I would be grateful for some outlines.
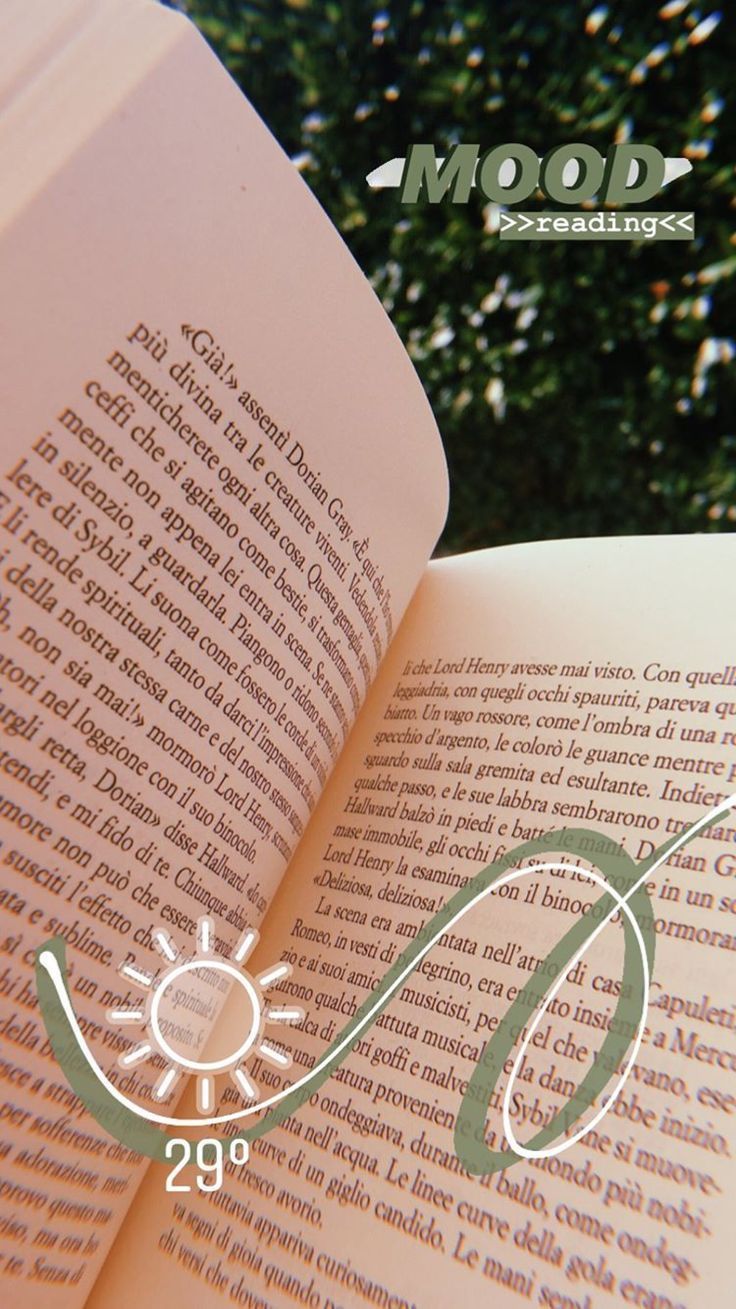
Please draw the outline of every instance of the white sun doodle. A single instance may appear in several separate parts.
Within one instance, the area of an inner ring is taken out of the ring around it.
[[[283,1071],[291,1065],[291,1054],[264,1036],[265,1027],[272,1024],[298,1024],[304,1019],[304,1011],[299,1007],[272,1005],[265,999],[264,992],[286,979],[291,973],[291,966],[282,960],[254,976],[242,968],[257,942],[259,934],[252,928],[244,932],[229,959],[214,952],[214,929],[212,919],[204,915],[197,921],[196,954],[182,961],[178,950],[165,930],[158,928],[153,935],[154,944],[167,964],[158,974],[149,973],[127,962],[120,966],[119,974],[144,992],[140,1006],[108,1009],[107,1020],[116,1025],[137,1024],[145,1028],[145,1039],[131,1038],[131,1048],[119,1057],[119,1065],[127,1070],[158,1054],[168,1063],[154,1087],[153,1096],[157,1102],[169,1098],[181,1073],[197,1074],[197,1109],[201,1115],[212,1115],[215,1105],[215,1075],[227,1072],[245,1100],[255,1104],[261,1093],[245,1067],[249,1058],[261,1057]],[[207,1060],[192,1057],[175,1048],[167,1034],[161,1006],[174,1004],[186,1008],[186,987],[213,981],[213,974],[228,978],[240,991],[240,1026],[238,1046],[222,1058]]]

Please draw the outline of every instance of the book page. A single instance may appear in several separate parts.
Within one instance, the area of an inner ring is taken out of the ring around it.
[[[2,1080],[2,1277],[13,1305],[80,1304],[140,1174],[140,1160],[106,1137],[84,1113],[52,1059],[37,1013],[33,968],[36,948],[54,935],[65,937],[74,1003],[99,1063],[127,1093],[148,1100],[163,1066],[157,1058],[116,1066],[131,1050],[131,1030],[108,1024],[106,1010],[133,1008],[145,998],[133,974],[119,975],[119,963],[149,974],[166,962],[153,934],[162,925],[171,949],[191,953],[199,915],[211,914],[221,950],[258,923],[295,849],[440,531],[446,504],[446,471],[431,411],[403,349],[373,293],[300,177],[188,22],[160,7],[135,5],[129,13],[145,63],[167,23],[179,34],[162,61],[55,171],[0,238],[0,269],[7,328],[2,351],[3,439],[0,490],[0,728]],[[79,109],[95,105],[88,41],[54,67]],[[194,1021],[180,1032],[185,1050],[198,1049],[202,1033]]]
[[[89,1304],[114,1309],[152,1289],[194,1307],[206,1289],[208,1304],[344,1306],[387,1304],[437,1309],[456,1302],[580,1309],[620,1303],[668,1309],[725,1303],[731,1285],[734,1081],[733,930],[736,823],[729,818],[692,841],[648,880],[656,953],[644,1038],[632,1073],[607,1117],[568,1151],[477,1176],[468,1175],[455,1156],[453,1132],[462,1097],[485,1043],[537,966],[601,893],[584,875],[596,860],[573,859],[573,871],[538,873],[492,893],[441,939],[311,1102],[253,1146],[249,1167],[230,1171],[219,1195],[164,1197],[165,1170],[154,1165]],[[263,952],[290,958],[295,973],[279,992],[307,1008],[308,1022],[292,1034],[299,1076],[313,1066],[421,927],[476,872],[525,841],[560,828],[583,827],[621,844],[636,863],[732,793],[736,777],[733,619],[723,590],[734,564],[734,542],[722,536],[558,542],[509,548],[432,563],[267,922]],[[510,1115],[516,1137],[524,1145],[579,1086],[612,1021],[623,977],[623,929],[612,922],[567,978],[534,1035],[511,1093]],[[512,1064],[510,1059],[487,1107],[486,1142],[497,1151],[503,1140],[502,1101]]]

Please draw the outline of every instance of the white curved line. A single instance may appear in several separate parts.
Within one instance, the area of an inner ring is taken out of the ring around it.
[[[623,897],[597,874],[590,870],[578,869],[583,875],[604,886],[627,916],[635,934],[641,957],[645,983],[643,990],[641,1018],[631,1055],[613,1093],[584,1127],[558,1144],[536,1150],[531,1150],[517,1142],[511,1125],[509,1107],[514,1082],[529,1044],[550,1003],[561,988],[569,973],[604,929],[618,909],[611,910],[568,962],[557,980],[546,994],[541,1007],[523,1041],[513,1066],[505,1091],[502,1106],[502,1119],[506,1137],[514,1152],[523,1158],[548,1157],[561,1153],[581,1139],[598,1124],[612,1107],[623,1089],[638,1054],[646,1021],[649,1002],[650,978],[645,946],[638,924],[627,903],[644,881],[678,849],[717,817],[736,806],[736,792],[685,830],[646,870]]]
[[[617,910],[608,915],[570,959],[553,985],[547,993],[539,1010],[521,1045],[506,1086],[502,1106],[502,1116],[505,1135],[514,1152],[524,1158],[549,1157],[563,1152],[582,1138],[595,1127],[612,1107],[622,1090],[638,1055],[647,1018],[650,978],[646,949],[638,923],[627,902],[601,875],[574,865],[550,864],[536,867],[534,871],[558,869],[578,873],[603,887],[618,903],[618,908],[625,913],[634,931],[641,957],[644,980],[641,1017],[631,1054],[613,1093],[585,1126],[555,1145],[532,1150],[516,1141],[510,1117],[510,1104],[514,1083],[527,1049],[550,1004],[566,980],[569,973],[586,952],[589,946]]]
[[[79,1025],[56,958],[50,951],[44,950],[39,954],[39,962],[47,971],[81,1052],[100,1082],[121,1105],[140,1118],[165,1126],[212,1126],[249,1117],[271,1107],[308,1084],[328,1066],[343,1049],[352,1044],[356,1036],[370,1021],[376,1011],[395,991],[440,938],[482,899],[505,884],[536,871],[561,866],[557,864],[544,864],[511,871],[481,891],[441,927],[402,971],[344,1040],[299,1080],[256,1105],[211,1118],[172,1118],[143,1108],[120,1092],[109,1080],[94,1058]],[[611,887],[606,889],[623,905],[652,873],[680,847],[721,814],[736,806],[736,792],[726,800],[710,810],[671,844],[655,862],[645,870],[622,898]],[[618,905],[598,926],[575,957],[577,961],[618,910]],[[562,973],[562,981],[573,965],[572,961]],[[558,978],[550,1000],[562,983]],[[648,989],[642,1010],[648,1006]],[[522,1157],[535,1157],[533,1152]],[[516,1072],[517,1060],[511,1077]],[[606,1109],[614,1103],[607,1102]]]

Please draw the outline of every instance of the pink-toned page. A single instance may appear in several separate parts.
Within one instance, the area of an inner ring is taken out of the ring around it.
[[[99,1062],[135,1095],[149,1096],[160,1070],[146,1061],[122,1071],[116,1061],[129,1045],[105,1011],[141,999],[121,961],[146,971],[162,963],[151,933],[161,922],[179,948],[191,951],[198,915],[212,913],[221,949],[260,921],[337,758],[443,524],[447,475],[434,422],[419,382],[377,299],[296,171],[186,20],[156,5],[98,5],[67,47],[16,94],[0,132],[0,157],[7,186],[0,243],[3,331],[0,377],[3,411],[0,517],[1,1011],[2,1295],[12,1306],[81,1305],[141,1177],[141,1166],[85,1116],[50,1056],[36,1008],[34,950],[51,935],[66,937],[73,999]]]
[[[489,1038],[542,963],[550,988],[560,973],[551,953],[602,893],[589,879],[615,841],[638,863],[735,792],[736,774],[732,591],[735,543],[728,535],[547,542],[507,547],[432,562],[267,919],[260,958],[288,957],[294,970],[278,994],[305,1007],[309,1021],[289,1034],[296,1061],[289,1077],[306,1075],[437,911],[486,865],[545,833],[580,827],[593,834],[577,856],[547,840],[533,862],[567,863],[502,885],[446,930],[336,1070],[294,1115],[254,1143],[248,1167],[230,1168],[218,1195],[199,1194],[194,1166],[182,1176],[190,1191],[167,1196],[165,1168],[153,1165],[89,1302],[96,1309],[122,1309],[133,1299],[167,1297],[183,1309],[206,1305],[445,1308],[450,1305],[600,1309],[608,1305],[690,1309],[733,1303],[732,1243],[734,1066],[733,924],[736,827],[732,810],[650,873],[645,923],[657,940],[643,1039],[631,1074],[610,1113],[565,1152],[516,1161],[509,1150],[503,1170],[470,1176],[455,1151],[455,1127],[466,1088]],[[572,1133],[593,1119],[573,1098],[615,1023],[618,1000],[634,972],[620,921],[611,923],[570,973],[534,1032],[510,1093],[510,1122],[523,1146],[569,1102]],[[491,1151],[505,1144],[502,1104],[514,1062],[509,1058],[489,1099],[482,1135]]]

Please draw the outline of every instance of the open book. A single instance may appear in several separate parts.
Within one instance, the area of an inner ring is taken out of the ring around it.
[[[197,1113],[183,1075],[161,1090],[167,1062],[156,1049],[120,1068],[141,1033],[107,1017],[140,1001],[134,978],[161,970],[156,930],[185,957],[194,954],[199,918],[209,916],[218,953],[229,956],[250,928],[262,934],[248,971],[290,962],[268,999],[306,1011],[301,1024],[267,1029],[274,1039],[248,1066],[247,1079],[207,1078],[206,1099],[233,1112],[307,1072],[425,922],[475,873],[525,841],[569,826],[592,829],[639,861],[736,790],[734,541],[724,536],[550,542],[428,562],[445,517],[448,484],[440,441],[419,381],[382,308],[292,164],[183,16],[136,0],[5,4],[0,20],[0,274],[4,312],[0,510],[1,883],[0,1287],[7,1306],[356,1306],[539,1305],[561,1309],[617,1304],[662,1309],[726,1304],[732,1296],[734,993],[736,822],[711,827],[656,872],[649,887],[658,948],[644,1039],[633,1072],[609,1115],[569,1151],[471,1177],[455,1155],[452,1126],[482,1048],[530,974],[600,893],[583,872],[550,872],[498,889],[439,942],[310,1103],[253,1144],[248,1165],[229,1165],[223,1188],[204,1194],[189,1167],[169,1193],[166,1171],[113,1141],[81,1106],[51,1055],[37,1007],[34,952],[53,935],[66,938],[72,1001],[101,1069],[133,1100],[172,1115]],[[575,1091],[610,1025],[622,984],[624,930],[614,922],[589,949],[537,1028],[516,1080],[510,1116],[522,1144]],[[487,1142],[497,1150],[503,1137],[501,1086],[488,1105]],[[215,1025],[218,1042],[239,1028],[230,996]]]

